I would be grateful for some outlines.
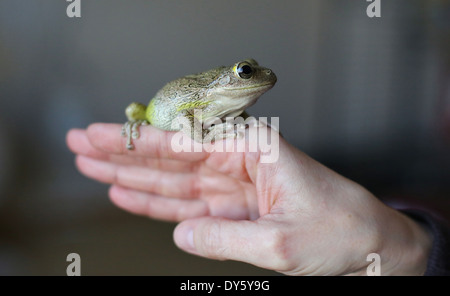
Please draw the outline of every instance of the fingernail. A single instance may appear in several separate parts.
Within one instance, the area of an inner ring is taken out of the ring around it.
[[[189,226],[180,226],[175,229],[174,236],[175,243],[176,243],[178,247],[186,251],[191,252],[195,252],[195,250],[193,228]]]
[[[191,249],[195,249],[194,243],[193,230],[191,227],[187,232],[186,239],[188,244]]]

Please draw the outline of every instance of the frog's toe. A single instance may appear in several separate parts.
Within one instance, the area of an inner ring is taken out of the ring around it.
[[[124,123],[122,127],[121,134],[122,137],[126,137],[127,135],[127,131],[129,128],[130,122],[125,122],[127,123]]]
[[[131,133],[131,137],[134,139],[138,139],[140,135],[139,130],[138,132],[139,124],[140,123],[136,122],[132,124]]]
[[[140,136],[139,127],[142,125],[148,125],[148,123],[147,121],[139,120],[140,121],[133,122],[131,128],[131,137],[134,139],[138,139]]]
[[[246,124],[240,123],[238,124],[235,125],[235,126],[237,130],[242,131],[240,130],[245,130],[246,128]]]
[[[140,137],[139,128],[142,125],[146,125],[150,124],[147,121],[143,120],[138,120],[136,121],[129,121],[125,123],[122,127],[122,131],[121,132],[122,136],[127,137],[127,141],[126,148],[129,150],[133,150],[134,146],[132,142],[132,139],[137,139]]]
[[[237,132],[236,130],[234,137],[238,139],[243,139],[245,136],[245,130],[238,130]]]

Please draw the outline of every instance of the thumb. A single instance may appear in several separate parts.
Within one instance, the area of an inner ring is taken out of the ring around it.
[[[267,227],[261,225],[254,221],[243,220],[238,221],[217,217],[202,217],[183,221],[174,229],[174,241],[179,248],[189,253],[212,259],[225,260],[230,259],[244,262],[266,268],[273,268],[268,259],[270,253],[273,249],[273,240],[270,240],[270,233],[274,231],[267,231]]]

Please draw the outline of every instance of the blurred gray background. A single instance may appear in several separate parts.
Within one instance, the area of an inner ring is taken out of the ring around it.
[[[403,0],[382,0],[382,18],[367,18],[365,0],[215,1],[165,1],[81,0],[81,18],[68,18],[65,11],[69,2],[61,0],[0,0],[0,275],[66,275],[67,254],[75,252],[81,255],[81,271],[83,275],[264,275],[275,273],[237,262],[218,262],[187,255],[175,247],[172,240],[173,223],[160,222],[132,215],[114,207],[107,197],[108,186],[94,182],[78,173],[65,143],[65,133],[72,127],[83,128],[93,122],[125,122],[124,109],[131,101],[148,102],[157,90],[172,79],[251,57],[275,71],[279,83],[249,110],[255,116],[280,117],[280,130],[291,143],[331,168],[363,185],[380,197],[392,196],[395,204],[412,201],[432,203],[441,210],[449,206],[450,148],[446,135],[450,133],[450,92],[450,10],[449,1]]]

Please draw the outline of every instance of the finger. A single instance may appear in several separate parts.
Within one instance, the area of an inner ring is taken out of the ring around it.
[[[67,145],[72,152],[76,154],[80,154],[94,158],[103,159],[108,159],[110,155],[92,146],[88,138],[85,130],[81,129],[71,129],[66,136],[66,141]]]
[[[118,186],[111,186],[109,193],[111,201],[117,206],[134,214],[143,215],[156,219],[170,221],[184,221],[182,220],[208,215],[209,210],[206,203],[200,200],[185,200],[163,197],[159,195],[142,192],[128,189]]]
[[[200,185],[201,179],[196,173],[182,173],[154,170],[142,167],[117,165],[113,163],[82,156],[77,156],[76,161],[77,166],[83,174],[91,178],[104,183],[115,184],[133,189],[155,193],[168,197],[183,198],[199,198],[201,194]]]
[[[226,260],[230,259],[248,263],[265,268],[273,269],[277,268],[277,258],[272,255],[276,247],[276,233],[266,226],[260,224],[255,221],[242,220],[238,221],[215,217],[201,217],[181,222],[175,229],[174,234],[174,240],[177,246],[187,252],[212,259]]]
[[[176,134],[173,132],[169,132],[161,130],[151,126],[140,126],[140,138],[134,141],[135,150],[128,150],[126,147],[126,138],[121,136],[122,125],[114,124],[95,123],[90,125],[87,130],[87,135],[90,142],[93,146],[105,152],[110,153],[124,155],[131,155],[158,158],[164,158],[188,161],[198,161],[206,159],[208,155],[208,153],[204,151],[200,152],[194,152],[193,148],[189,151],[182,151],[178,152],[173,149],[172,144],[172,137]]]
[[[82,155],[102,160],[108,160],[117,164],[124,164],[139,166],[143,166],[154,169],[159,170],[182,172],[191,172],[197,170],[199,163],[197,162],[191,162],[179,160],[141,157],[130,155],[118,155],[105,152],[92,146],[88,138],[85,130],[79,129],[72,129],[67,133],[66,141],[68,146],[73,153]]]

